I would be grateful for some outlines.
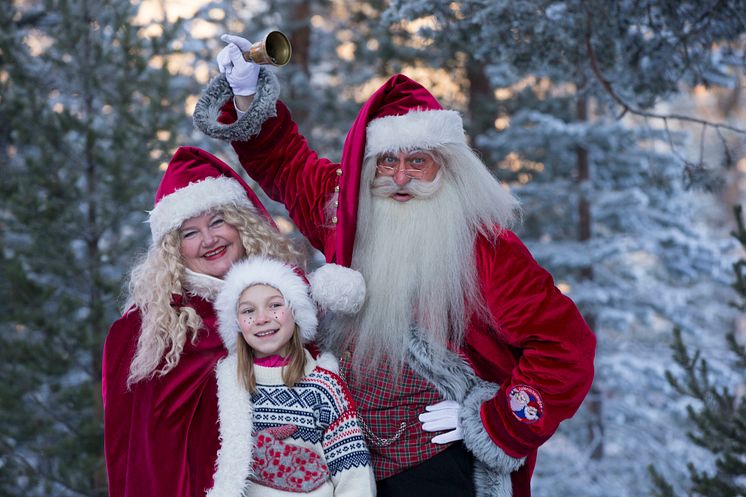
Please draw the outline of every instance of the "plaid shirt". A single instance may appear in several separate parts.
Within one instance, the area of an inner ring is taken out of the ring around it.
[[[346,352],[340,360],[340,369],[347,383],[350,392],[358,408],[359,416],[370,452],[376,480],[391,477],[428,459],[448,448],[450,444],[435,444],[430,441],[437,433],[423,432],[417,415],[425,411],[425,407],[443,400],[434,386],[418,376],[406,365],[398,378],[394,378],[389,369],[381,368],[373,378],[366,378],[358,383],[351,370],[350,354]]]

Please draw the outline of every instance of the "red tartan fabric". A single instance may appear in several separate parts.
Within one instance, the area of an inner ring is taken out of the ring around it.
[[[373,380],[367,374],[363,382],[356,382],[350,367],[349,354],[345,354],[340,360],[340,371],[344,376],[351,394],[358,407],[359,416],[365,425],[363,429],[371,456],[376,480],[391,477],[428,459],[448,448],[451,444],[435,444],[430,441],[437,433],[424,432],[418,419],[418,415],[425,411],[426,406],[443,400],[433,386],[415,374],[410,368],[405,366],[404,370],[398,378],[394,379],[390,371],[379,371]]]

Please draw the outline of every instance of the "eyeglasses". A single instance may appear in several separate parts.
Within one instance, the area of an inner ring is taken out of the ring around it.
[[[421,179],[430,169],[434,165],[434,161],[427,155],[420,153],[416,153],[402,158],[389,154],[385,154],[378,157],[376,163],[376,168],[379,174],[385,176],[393,176],[400,170],[405,176],[415,179]],[[407,166],[399,169],[402,162]]]

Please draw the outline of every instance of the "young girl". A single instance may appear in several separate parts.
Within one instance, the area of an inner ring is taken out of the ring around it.
[[[284,263],[266,258],[252,258],[237,264],[226,274],[224,285],[216,301],[220,334],[230,354],[216,367],[221,445],[217,460],[213,488],[207,493],[207,497],[284,496],[300,493],[316,496],[333,496],[366,497],[375,495],[375,484],[369,455],[353,403],[345,385],[335,373],[320,366],[302,345],[302,340],[309,341],[314,337],[318,323],[316,309],[307,281],[300,271]],[[349,269],[329,264],[310,277],[315,300],[339,298],[329,302],[330,307],[352,311],[363,303],[362,276]],[[327,282],[332,267],[335,282]]]

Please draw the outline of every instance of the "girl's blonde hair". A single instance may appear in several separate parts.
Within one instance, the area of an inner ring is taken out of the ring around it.
[[[299,326],[296,323],[289,345],[287,358],[288,362],[282,369],[282,378],[285,385],[292,388],[304,375],[306,364],[306,358],[303,345],[301,339]],[[239,380],[249,392],[254,393],[256,390],[256,380],[254,372],[254,357],[253,350],[243,338],[242,334],[239,331],[237,339],[237,372]]]
[[[186,301],[189,288],[184,288],[185,268],[181,257],[179,232],[177,228],[168,233],[159,241],[151,245],[146,253],[132,269],[128,284],[128,299],[125,309],[135,305],[143,317],[136,352],[131,365],[127,382],[128,387],[141,380],[165,375],[178,364],[188,335],[195,344],[203,321],[193,308],[187,305],[179,307],[172,306],[174,295],[180,296]],[[294,247],[292,241],[272,227],[261,215],[234,204],[224,204],[209,211],[222,213],[225,222],[235,227],[239,232],[246,255],[264,255],[292,264],[300,265],[302,261],[301,253]]]

